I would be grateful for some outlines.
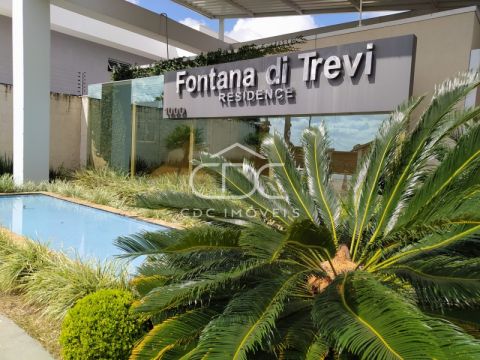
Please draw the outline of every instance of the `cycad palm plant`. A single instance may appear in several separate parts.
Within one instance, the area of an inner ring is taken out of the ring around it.
[[[480,135],[479,108],[459,110],[459,102],[480,82],[477,74],[465,74],[440,86],[424,112],[415,120],[412,114],[422,99],[411,100],[393,112],[383,124],[352,179],[348,194],[339,197],[332,189],[329,168],[328,136],[323,126],[306,130],[303,135],[304,167],[298,168],[290,148],[279,135],[270,136],[262,143],[262,151],[272,164],[271,175],[258,177],[250,164],[244,163],[243,168],[222,167],[226,159],[204,154],[201,163],[220,165],[211,167],[232,195],[243,197],[241,201],[225,199],[205,199],[191,194],[163,193],[142,197],[143,204],[152,207],[202,209],[212,223],[187,229],[119,239],[117,243],[130,257],[148,255],[148,259],[140,269],[135,283],[141,295],[137,310],[151,314],[154,328],[133,351],[132,359],[321,359],[327,357],[374,359],[479,359],[480,343],[474,336],[480,322],[474,319],[480,304]],[[260,191],[251,192],[253,182]]]

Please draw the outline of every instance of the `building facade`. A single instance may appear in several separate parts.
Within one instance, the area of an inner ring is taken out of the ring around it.
[[[72,95],[85,95],[89,84],[111,81],[111,66],[116,63],[133,65],[134,64],[143,65],[152,63],[154,59],[148,58],[107,46],[58,32],[51,31],[51,92]],[[0,59],[0,83],[12,85],[13,81],[12,58],[12,21],[10,17],[0,15]]]
[[[436,86],[462,72],[480,68],[480,17],[477,7],[470,7],[358,27],[348,28],[329,32],[320,28],[316,34],[308,34],[306,42],[294,53],[169,73],[163,76],[92,86],[89,90],[90,99],[88,153],[92,163],[98,167],[107,164],[126,170],[145,167],[153,168],[161,172],[184,162],[186,146],[172,145],[186,127],[194,127],[198,133],[196,149],[216,153],[235,144],[247,146],[256,151],[265,134],[279,132],[298,154],[300,159],[301,132],[307,128],[324,122],[331,136],[332,171],[341,179],[352,174],[363,152],[367,150],[381,123],[392,110],[412,96],[426,95],[424,106],[428,103]],[[250,155],[240,149],[232,149],[226,156],[237,162]],[[474,91],[461,106],[469,107],[480,104],[479,91]]]
[[[51,31],[51,58],[50,137],[51,141],[50,152],[50,168],[55,169],[62,167],[70,169],[78,168],[85,162],[80,159],[81,128],[82,116],[82,96],[87,94],[88,85],[103,82],[111,81],[113,64],[137,64],[141,65],[153,63],[153,59],[55,31]],[[0,158],[12,159],[13,153],[13,102],[12,39],[12,21],[10,17],[0,15],[0,146]]]

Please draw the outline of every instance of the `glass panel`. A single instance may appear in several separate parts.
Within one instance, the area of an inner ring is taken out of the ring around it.
[[[373,114],[369,115],[349,115],[327,116],[312,116],[310,126],[318,125],[323,121],[325,122],[331,141],[332,149],[339,151],[351,151],[356,145],[365,145],[373,140],[380,125],[388,116],[387,114]]]
[[[136,173],[148,173],[156,169],[162,163],[160,148],[160,123],[162,119],[162,109],[153,107],[141,106],[136,105],[136,164]]]
[[[298,147],[302,145],[301,142],[303,131],[309,127],[309,117],[291,117],[290,122],[290,135],[289,139],[292,146]]]
[[[271,117],[267,119],[265,119],[265,123],[269,130],[270,135],[271,134],[275,134],[273,133],[276,132],[282,136],[284,136],[285,126],[285,118],[283,117]]]
[[[371,142],[374,138],[380,125],[388,116],[387,114],[375,114],[373,115],[349,115],[327,116],[312,116],[309,126],[317,126],[324,121],[328,131],[331,143],[331,160],[332,184],[337,191],[341,192],[347,190],[347,183],[351,176],[356,170],[358,163],[362,156],[369,148]]]
[[[89,98],[93,98],[99,100],[101,100],[102,86],[102,84],[93,84],[88,86],[88,96]]]
[[[100,101],[99,98],[98,88],[91,87],[94,97],[90,99],[89,118],[90,160],[91,164],[97,168],[102,167],[107,165],[119,170],[128,171],[129,167],[131,146],[131,90],[130,81],[124,82],[108,83],[102,85],[101,90]]]
[[[344,179],[354,172],[359,159],[368,148],[376,133],[378,128],[387,115],[361,115],[282,117],[229,119],[164,119],[162,110],[163,102],[163,76],[146,78],[89,86],[90,101],[89,114],[90,163],[96,167],[109,166],[129,172],[131,152],[132,124],[132,104],[135,104],[136,137],[135,142],[136,172],[149,172],[155,170],[162,173],[187,167],[189,146],[190,126],[194,126],[196,134],[195,154],[201,151],[217,153],[237,143],[243,146],[233,148],[222,155],[235,162],[252,156],[251,152],[241,147],[246,145],[257,152],[261,141],[266,134],[276,132],[287,139],[294,148],[295,155],[300,166],[303,158],[301,148],[301,136],[305,128],[317,125],[324,121],[329,131],[331,142],[332,172]]]
[[[138,105],[159,108],[163,108],[163,100],[164,76],[153,76],[151,77],[134,79],[131,81],[132,91],[132,97],[131,102]]]

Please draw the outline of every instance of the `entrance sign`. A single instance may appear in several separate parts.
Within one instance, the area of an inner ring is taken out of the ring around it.
[[[407,99],[411,94],[416,39],[414,35],[403,36],[280,55],[176,71],[165,74],[164,97],[164,116],[173,118],[199,118],[288,115],[333,114],[388,112]],[[172,109],[182,109],[182,111],[172,112]]]

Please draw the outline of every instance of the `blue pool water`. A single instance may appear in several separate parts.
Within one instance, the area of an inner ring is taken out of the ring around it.
[[[0,196],[0,226],[4,227],[17,234],[23,235],[39,242],[48,244],[51,248],[84,258],[96,258],[100,260],[110,259],[114,256],[122,252],[113,245],[113,241],[120,236],[127,236],[142,232],[152,232],[169,230],[165,227],[82,205],[41,194],[23,195]]]

